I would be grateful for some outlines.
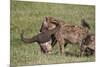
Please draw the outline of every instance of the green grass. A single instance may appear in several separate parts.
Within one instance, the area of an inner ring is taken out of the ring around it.
[[[85,57],[87,56],[80,57],[68,55],[60,55],[55,52],[58,52],[58,48],[57,45],[53,48],[53,52],[54,54],[49,55],[45,55],[41,54],[39,46],[37,43],[26,44],[21,41],[20,36],[21,30],[24,29],[25,31],[25,36],[30,37],[39,33],[39,30],[40,28],[44,17],[47,16],[59,17],[68,23],[79,25],[82,18],[85,18],[87,20],[91,27],[91,32],[94,33],[95,33],[95,6],[81,5],[74,5],[58,4],[44,3],[40,3],[24,2],[12,1],[11,8],[11,32],[10,30],[11,34],[11,53],[10,51],[11,57],[10,55],[11,61],[11,65],[17,66],[18,65],[28,65],[45,64],[63,63],[78,62],[90,62],[95,61],[95,57],[93,56]],[[78,54],[79,53],[79,49],[78,46],[74,46],[69,44],[68,45],[65,49],[65,51],[66,51]]]

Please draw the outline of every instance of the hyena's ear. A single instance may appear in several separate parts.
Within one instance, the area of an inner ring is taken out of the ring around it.
[[[48,17],[46,15],[44,18],[44,21],[47,21],[48,19]]]
[[[44,17],[43,26],[48,27],[48,17],[46,16]]]

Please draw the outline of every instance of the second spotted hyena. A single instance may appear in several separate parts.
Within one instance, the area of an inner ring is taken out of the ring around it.
[[[85,38],[83,42],[85,51],[85,55],[95,55],[95,34],[90,34],[92,33],[88,34],[86,38]]]

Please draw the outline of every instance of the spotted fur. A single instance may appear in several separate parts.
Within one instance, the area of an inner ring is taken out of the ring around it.
[[[54,29],[52,28],[56,25],[51,23],[55,21],[60,21],[58,22],[61,26],[59,31],[58,31],[54,34],[56,39],[59,44],[60,52],[63,53],[64,53],[64,43],[78,44],[79,44],[80,48],[80,55],[82,55],[82,53],[83,49],[82,51],[83,45],[82,46],[83,42],[82,44],[84,38],[86,38],[89,31],[89,27],[86,26],[88,25],[89,26],[86,22],[82,22],[83,24],[79,26],[77,25],[75,25],[64,23],[65,22],[59,19],[57,19],[53,17],[46,17],[44,18],[47,20],[43,21],[47,23],[47,26],[45,27],[45,26],[44,22],[42,27],[41,28],[41,29],[46,28],[49,28],[47,29],[49,30]],[[85,23],[87,24],[84,24]]]

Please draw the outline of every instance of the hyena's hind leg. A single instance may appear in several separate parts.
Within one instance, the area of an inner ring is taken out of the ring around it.
[[[84,39],[82,39],[82,41],[81,39],[79,43],[80,51],[80,55],[78,56],[83,56],[84,55],[85,47],[83,41],[84,43]]]

